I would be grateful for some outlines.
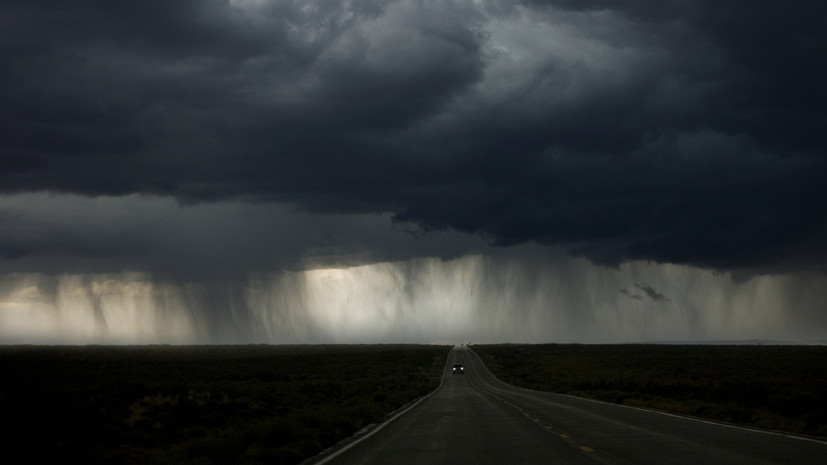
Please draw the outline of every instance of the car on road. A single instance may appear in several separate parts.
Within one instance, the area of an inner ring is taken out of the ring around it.
[[[464,374],[464,366],[461,364],[454,364],[452,368],[452,373],[455,374]]]

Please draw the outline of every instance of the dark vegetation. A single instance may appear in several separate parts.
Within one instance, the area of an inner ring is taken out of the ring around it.
[[[362,429],[437,387],[450,347],[381,345],[377,346],[230,346],[56,347],[28,346],[0,347],[0,406],[7,435],[5,454],[33,463],[213,464],[298,463]]]
[[[474,349],[492,373],[505,382],[527,388],[569,394],[616,403],[655,409],[722,421],[823,437],[827,434],[827,346],[717,345],[553,345],[475,345]]]

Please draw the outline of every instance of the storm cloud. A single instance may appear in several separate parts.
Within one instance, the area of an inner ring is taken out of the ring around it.
[[[120,197],[102,196],[96,198],[39,193],[0,196],[0,273],[95,274],[126,271],[148,273],[156,279],[167,281],[246,281],[249,274],[300,270],[324,267],[343,267],[390,260],[399,261],[418,256],[452,258],[471,253],[481,253],[489,249],[484,240],[452,234],[424,235],[414,240],[406,229],[389,227],[388,215],[364,214],[340,214],[314,215],[281,205],[222,202],[182,205],[170,198],[132,195]]]
[[[775,2],[633,1],[522,2],[466,1],[149,1],[125,4],[90,0],[70,4],[3,1],[2,51],[7,64],[0,73],[0,125],[3,135],[0,189],[7,194],[38,191],[87,196],[151,195],[191,204],[221,201],[282,203],[313,213],[382,213],[419,231],[452,230],[478,235],[499,246],[533,241],[562,247],[602,264],[644,259],[724,269],[824,269],[825,198],[825,58],[824,6],[814,2],[784,7]],[[14,247],[4,244],[4,258],[15,257]]]
[[[359,0],[310,2],[295,0],[181,0],[44,2],[0,0],[0,253],[0,304],[4,317],[60,328],[61,314],[91,315],[82,334],[107,339],[138,303],[157,312],[159,337],[184,340],[277,340],[293,327],[303,340],[325,340],[331,329],[317,318],[325,301],[334,309],[347,307],[316,285],[332,269],[353,288],[376,297],[374,304],[354,298],[389,322],[371,338],[424,340],[435,318],[453,308],[456,328],[479,308],[475,334],[493,340],[522,333],[501,327],[522,309],[548,331],[514,337],[530,341],[576,334],[587,340],[638,338],[748,336],[715,328],[746,320],[736,312],[766,312],[761,324],[818,332],[826,328],[817,302],[827,264],[827,52],[826,7],[818,2],[647,0],[525,0]],[[582,329],[603,314],[597,328],[627,328],[617,335]],[[463,300],[465,306],[444,306],[434,288]],[[755,331],[750,335],[786,338],[790,334]],[[569,271],[583,280],[585,288],[562,277]],[[438,337],[461,337],[461,331],[435,331]],[[797,295],[808,296],[799,314]],[[678,282],[662,280],[676,269]],[[502,303],[499,315],[487,301]],[[710,281],[713,292],[694,284]]]

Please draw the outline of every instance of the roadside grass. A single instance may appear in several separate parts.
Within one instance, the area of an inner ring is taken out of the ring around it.
[[[7,454],[36,462],[102,464],[222,464],[297,463],[333,445],[437,387],[450,347],[413,345],[263,346],[12,346],[0,347],[0,409],[11,432],[7,435]]]
[[[827,436],[827,346],[733,345],[604,345],[548,344],[544,345],[474,345],[473,348],[493,374],[505,382],[527,388],[573,395],[615,403],[655,409],[720,421],[822,437]]]

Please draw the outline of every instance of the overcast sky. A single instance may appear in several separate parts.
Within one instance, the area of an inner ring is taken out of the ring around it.
[[[535,341],[778,338],[827,340],[827,136],[827,7],[821,3],[756,0],[343,1],[177,0],[47,2],[0,0],[0,267],[0,342],[427,341],[456,338]],[[160,322],[160,315],[178,315],[175,326]]]

